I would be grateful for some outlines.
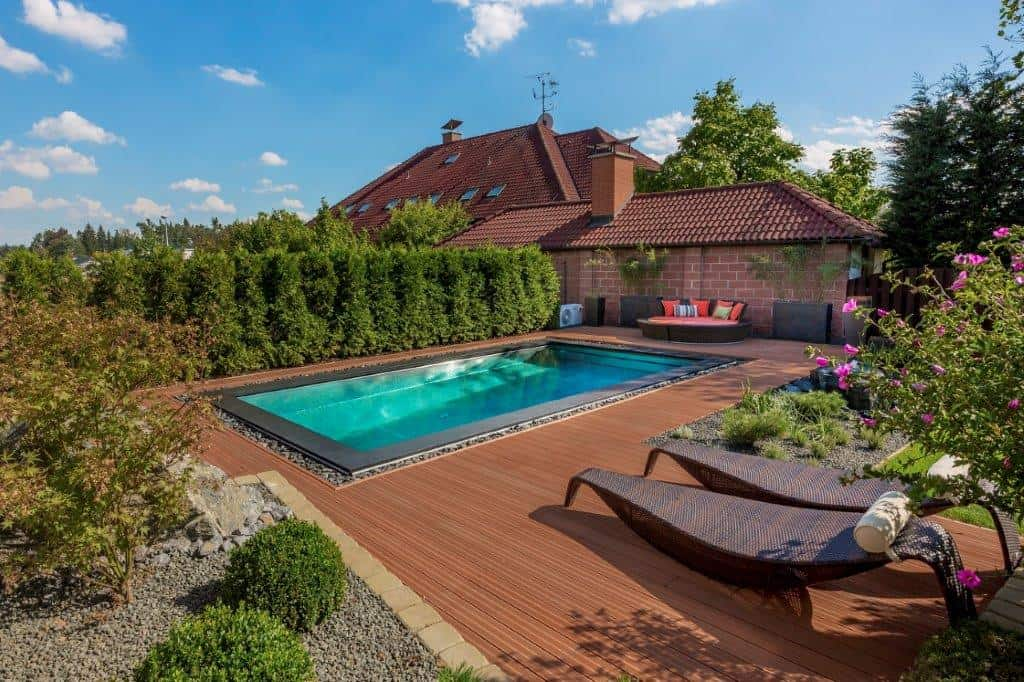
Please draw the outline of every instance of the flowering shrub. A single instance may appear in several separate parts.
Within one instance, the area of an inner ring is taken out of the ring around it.
[[[882,342],[844,348],[844,359],[817,358],[820,366],[834,365],[843,389],[864,385],[875,401],[872,413],[864,418],[867,427],[902,431],[919,445],[923,457],[950,454],[958,464],[969,466],[968,473],[947,480],[918,475],[910,477],[918,494],[950,494],[965,503],[973,502],[992,503],[1020,518],[1024,510],[1024,267],[1024,228],[995,229],[992,239],[981,244],[978,253],[957,253],[951,245],[942,250],[961,270],[954,283],[945,290],[928,271],[915,283],[892,276],[891,284],[908,286],[926,302],[916,324],[884,309],[857,311],[879,333]],[[858,306],[851,300],[843,309],[848,312]]]

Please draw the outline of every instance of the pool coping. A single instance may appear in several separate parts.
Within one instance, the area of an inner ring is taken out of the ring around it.
[[[736,363],[737,359],[723,356],[699,354],[691,350],[654,349],[618,344],[545,338],[532,341],[497,345],[451,353],[360,366],[248,384],[206,392],[214,405],[246,425],[273,438],[328,467],[350,476],[361,475],[439,450],[453,448],[541,420],[550,419],[598,406],[606,401],[622,398]],[[646,375],[608,387],[561,398],[368,451],[357,450],[241,400],[243,396],[438,364],[455,360],[496,355],[513,351],[553,345],[586,347],[692,360],[692,364]]]
[[[347,568],[360,578],[374,594],[378,596],[399,619],[443,665],[452,669],[465,665],[473,669],[480,679],[490,682],[503,682],[509,678],[498,666],[490,662],[479,649],[464,640],[460,633],[414,591],[403,583],[378,560],[314,505],[278,471],[270,470],[260,473],[237,477],[233,480],[240,484],[262,484],[293,512],[295,518],[318,525],[335,543],[341,551]]]

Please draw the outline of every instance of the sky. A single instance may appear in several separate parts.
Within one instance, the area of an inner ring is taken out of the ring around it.
[[[0,243],[25,243],[45,227],[132,226],[139,220],[164,216],[207,223],[214,215],[226,222],[279,208],[312,214],[322,198],[335,202],[420,149],[440,142],[440,126],[451,117],[462,119],[465,136],[531,123],[540,112],[531,92],[533,74],[549,71],[560,84],[553,115],[559,133],[595,126],[623,135],[640,135],[636,146],[658,158],[669,152],[689,126],[694,93],[734,77],[745,102],[768,101],[776,104],[784,132],[806,147],[805,167],[824,168],[833,149],[855,145],[879,146],[886,117],[910,96],[916,73],[932,83],[959,63],[975,66],[985,57],[985,46],[1006,49],[996,34],[999,0],[423,0],[356,2],[289,0],[178,0],[160,3],[123,0],[1,0],[0,5]]]

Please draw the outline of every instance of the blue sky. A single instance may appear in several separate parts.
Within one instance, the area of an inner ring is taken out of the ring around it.
[[[376,2],[189,0],[159,3],[124,0],[5,0],[0,7],[0,243],[19,243],[46,226],[132,225],[144,216],[172,215],[206,223],[215,214],[225,222],[282,206],[312,213],[323,195],[332,203],[422,147],[439,141],[439,126],[451,116],[464,120],[467,135],[529,123],[539,115],[528,74],[550,70],[562,84],[554,114],[556,130],[568,131],[596,125],[621,133],[640,134],[639,147],[657,156],[671,150],[674,137],[686,131],[694,92],[734,76],[745,99],[775,101],[785,130],[807,147],[806,165],[816,168],[839,145],[876,144],[883,119],[910,95],[915,72],[933,81],[958,63],[978,64],[986,46],[1004,47],[996,36],[998,0],[479,0]]]

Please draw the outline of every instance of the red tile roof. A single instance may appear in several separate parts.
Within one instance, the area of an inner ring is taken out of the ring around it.
[[[427,147],[342,200],[334,208],[354,206],[348,216],[357,227],[374,232],[386,222],[389,214],[384,205],[395,199],[405,200],[411,197],[425,198],[436,192],[442,192],[440,203],[457,200],[468,188],[477,187],[477,194],[464,205],[475,219],[488,217],[516,205],[589,199],[591,171],[587,145],[615,138],[598,127],[559,135],[543,125],[536,123]],[[656,161],[637,152],[638,164],[655,171],[659,166]],[[489,200],[485,195],[491,188],[502,184],[506,186],[498,197]],[[366,213],[358,214],[358,208],[366,202],[372,205]],[[459,155],[453,163],[445,165],[444,160],[455,153]]]
[[[809,241],[875,239],[881,234],[872,224],[849,215],[831,204],[796,186],[785,182],[768,182],[634,195],[609,224],[590,226],[590,201],[560,202],[510,208],[491,218],[477,223],[447,241],[446,246],[473,246],[491,243],[508,247],[536,243],[547,249],[562,249],[631,246],[641,243],[656,246],[681,246],[805,242]]]

